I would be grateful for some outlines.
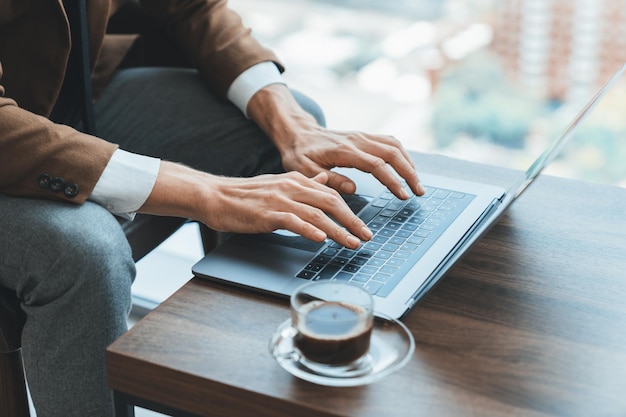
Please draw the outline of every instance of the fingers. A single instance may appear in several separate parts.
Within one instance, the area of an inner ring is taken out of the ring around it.
[[[363,226],[364,230],[360,233],[363,237],[359,238],[331,220],[323,211],[309,206],[297,210],[299,214],[283,212],[276,215],[280,217],[279,222],[282,226],[277,228],[286,229],[298,234],[313,241],[321,242],[328,238],[346,247],[354,249],[358,248],[362,240],[369,240],[371,237],[371,231],[370,234],[365,233],[366,227]]]
[[[355,248],[359,246],[361,241],[371,239],[372,233],[361,219],[356,216],[336,191],[331,188],[325,186],[328,175],[324,172],[317,175],[312,179],[318,186],[301,196],[293,208],[293,212],[297,214],[299,219],[319,230],[323,231],[327,237],[347,247]],[[305,226],[302,233],[311,233],[311,237],[315,235],[314,231]]]
[[[197,193],[193,198],[184,200],[193,202],[184,212],[185,216],[202,222],[214,230],[241,233],[266,233],[281,229],[285,229],[312,240],[320,242],[328,238],[344,246],[356,249],[362,241],[369,241],[373,234],[366,226],[351,210],[336,190],[326,186],[329,177],[326,172],[322,172],[311,178],[294,171],[282,174],[270,174],[247,178],[231,178],[212,175],[188,169],[190,182]]]
[[[415,195],[422,195],[424,191],[421,185],[413,163],[409,155],[398,140],[391,136],[373,135],[357,132],[324,131],[327,139],[308,143],[304,152],[290,160],[294,168],[308,176],[312,176],[322,171],[328,174],[328,180],[327,185],[343,193],[350,194],[356,192],[356,185],[352,180],[336,172],[329,170],[335,167],[352,167],[372,174],[395,195],[400,198],[405,199],[410,197],[397,175],[401,177]]]
[[[410,196],[403,187],[402,181],[395,176],[394,171],[404,180],[414,194],[421,195],[425,192],[421,185],[413,163],[410,157],[398,140],[390,136],[372,135],[361,133],[350,133],[350,140],[335,150],[336,159],[340,161],[350,161],[350,165],[361,170],[372,174],[393,193],[399,198],[406,199]]]
[[[417,195],[422,195],[424,190],[420,183],[414,164],[409,155],[397,139],[390,136],[379,136],[363,135],[371,140],[369,143],[372,148],[368,153],[370,157],[368,163],[373,167],[371,172],[397,196],[401,198],[407,198],[410,196],[405,192],[401,191],[402,185],[389,169],[389,165],[404,179],[413,193]]]

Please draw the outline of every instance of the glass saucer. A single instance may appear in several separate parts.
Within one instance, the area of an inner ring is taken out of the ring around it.
[[[287,320],[281,324],[271,338],[269,344],[269,350],[276,361],[286,370],[293,375],[304,380],[321,385],[340,387],[363,385],[371,383],[399,369],[406,364],[414,352],[415,346],[414,339],[404,324],[399,321],[388,318],[375,317],[369,353],[362,359],[365,363],[360,364],[361,371],[357,372],[352,368],[337,372],[332,376],[307,365],[307,361],[303,359],[294,346],[293,341],[296,331],[291,325],[291,319]]]

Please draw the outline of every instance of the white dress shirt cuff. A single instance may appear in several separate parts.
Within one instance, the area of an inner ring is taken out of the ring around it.
[[[286,84],[280,72],[274,63],[269,61],[257,64],[251,67],[239,75],[232,83],[227,93],[227,98],[241,110],[243,114],[247,117],[247,106],[249,101],[256,92],[269,85],[274,84]]]
[[[137,210],[145,203],[153,188],[157,178],[160,166],[160,159],[136,154],[119,149],[115,151],[97,183],[89,199],[101,205],[114,214],[130,220],[134,219]]]

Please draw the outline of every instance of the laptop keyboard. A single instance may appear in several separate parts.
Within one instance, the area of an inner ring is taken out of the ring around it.
[[[374,295],[386,297],[402,278],[472,200],[474,195],[439,188],[425,187],[426,193],[422,196],[414,196],[408,200],[400,200],[388,191],[383,192],[359,213],[359,217],[365,222],[374,234],[373,238],[355,250],[348,249],[332,241],[325,245],[296,276],[308,280],[333,280],[344,281],[364,288]]]

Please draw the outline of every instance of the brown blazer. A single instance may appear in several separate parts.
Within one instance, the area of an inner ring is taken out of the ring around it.
[[[62,84],[70,48],[69,26],[61,0],[0,0],[0,192],[19,196],[40,197],[82,203],[88,198],[117,145],[76,131],[68,127],[50,122],[47,118],[53,107]],[[227,0],[141,0],[143,7],[167,32],[190,64],[196,68],[212,90],[224,98],[232,81],[242,72],[254,64],[265,61],[274,61],[282,69],[275,55],[254,40],[237,15],[226,7]],[[88,14],[92,68],[98,68],[93,74],[102,79],[119,62],[131,38],[122,36],[110,37],[105,34],[108,18],[114,14],[122,0],[88,0]],[[57,178],[69,187],[50,186],[50,181]]]

